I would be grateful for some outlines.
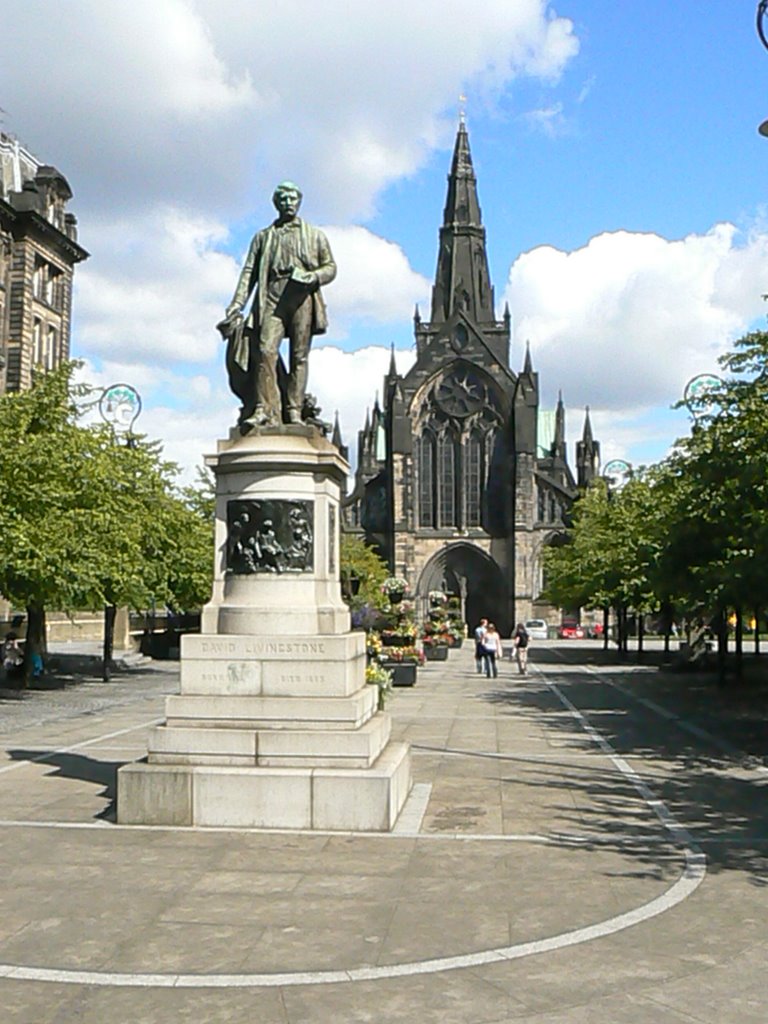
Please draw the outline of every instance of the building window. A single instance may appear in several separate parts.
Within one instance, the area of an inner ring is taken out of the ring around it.
[[[48,326],[46,340],[44,364],[46,369],[51,370],[55,368],[59,363],[58,340],[58,332],[54,326]]]
[[[479,431],[474,430],[470,435],[464,448],[464,478],[465,526],[470,527],[479,527],[481,523],[482,504],[481,499],[485,475],[484,470],[484,452],[483,437]]]
[[[63,276],[62,271],[45,261],[42,257],[36,256],[33,274],[33,297],[57,309],[61,309],[62,303],[62,286]]]
[[[418,517],[419,525],[423,527],[433,527],[435,523],[434,478],[434,453],[435,439],[431,431],[427,430],[418,438],[416,451],[418,490]]]
[[[457,526],[456,505],[456,444],[454,438],[448,431],[444,431],[438,439],[437,452],[439,527],[444,528]]]
[[[44,301],[48,276],[47,271],[47,264],[40,258],[36,256],[33,274],[33,296],[37,299]]]
[[[39,318],[35,318],[33,323],[32,342],[32,362],[33,366],[40,366],[43,362],[43,339],[42,322]]]

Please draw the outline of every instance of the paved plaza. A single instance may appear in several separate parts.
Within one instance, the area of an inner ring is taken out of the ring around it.
[[[0,1014],[3,1024],[96,1024],[257,1021],[261,1024],[432,1024],[683,1024],[764,1024],[768,1017],[768,832],[766,707],[761,693],[723,694],[706,678],[666,675],[649,666],[607,664],[596,643],[536,643],[526,679],[506,659],[496,680],[477,675],[471,649],[452,652],[448,662],[425,665],[413,689],[397,689],[389,704],[395,737],[412,743],[415,787],[393,834],[333,834],[125,827],[114,825],[115,768],[144,755],[146,730],[163,716],[163,698],[178,686],[178,665],[139,663],[105,685],[91,678],[67,688],[0,700]]]

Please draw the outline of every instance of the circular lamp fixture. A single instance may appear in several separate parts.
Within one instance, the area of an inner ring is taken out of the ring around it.
[[[706,414],[713,403],[711,393],[724,383],[718,376],[711,374],[699,374],[687,382],[684,390],[683,401],[694,420]]]
[[[118,383],[105,388],[99,401],[99,411],[103,420],[110,425],[116,435],[123,435],[132,433],[132,428],[142,409],[142,403],[139,393],[130,385],[123,383]]]
[[[609,487],[615,489],[619,489],[624,486],[633,475],[632,465],[624,459],[613,459],[606,464],[603,470],[602,476],[606,481]]]

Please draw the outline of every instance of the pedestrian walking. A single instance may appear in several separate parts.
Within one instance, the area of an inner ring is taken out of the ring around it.
[[[495,679],[498,675],[497,663],[497,658],[501,658],[502,654],[502,649],[501,638],[493,623],[488,623],[482,642],[483,658],[486,677]]]
[[[522,623],[518,623],[513,638],[515,653],[519,674],[524,675],[527,673],[528,649],[530,640],[528,632]]]
[[[479,625],[474,629],[475,647],[475,652],[476,668],[477,674],[481,674],[483,670],[484,659],[483,642],[489,621],[485,618],[481,618]]]

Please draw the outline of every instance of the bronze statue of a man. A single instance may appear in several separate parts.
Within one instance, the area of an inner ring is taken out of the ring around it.
[[[278,213],[277,220],[253,237],[234,295],[218,328],[227,341],[227,367],[232,390],[242,401],[240,423],[244,428],[302,422],[302,411],[306,390],[309,353],[312,335],[324,333],[327,328],[327,314],[320,287],[336,278],[336,266],[327,240],[323,232],[297,217],[303,194],[294,183],[286,181],[277,186],[272,198]],[[287,373],[278,354],[283,337],[289,338],[289,368]],[[242,311],[254,291],[255,295],[246,320]]]

